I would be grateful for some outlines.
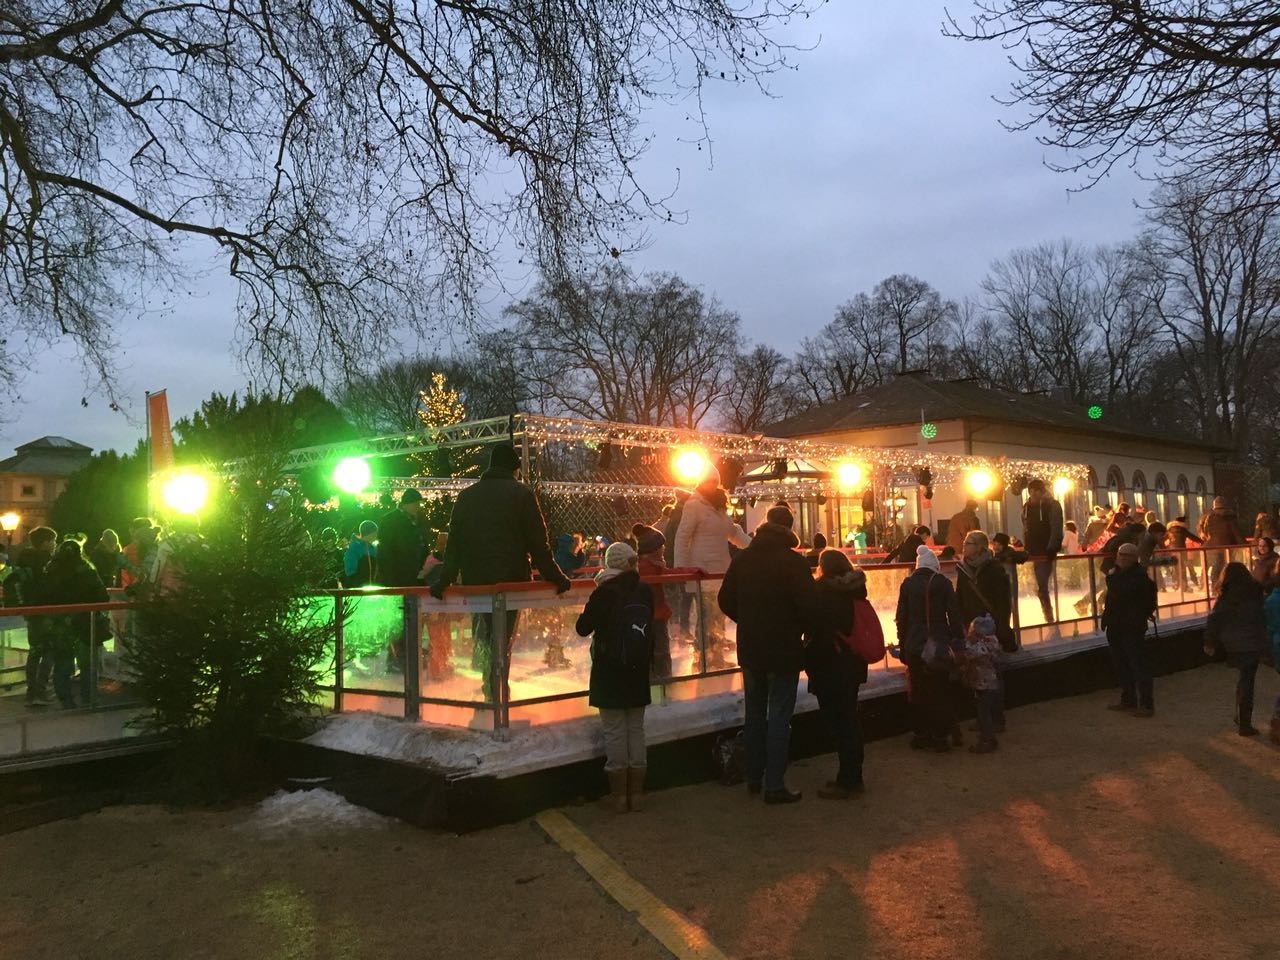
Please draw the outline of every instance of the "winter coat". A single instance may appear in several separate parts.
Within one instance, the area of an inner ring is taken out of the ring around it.
[[[1105,518],[1093,517],[1086,526],[1082,542],[1087,549],[1103,536],[1107,527],[1107,522]]]
[[[1039,499],[1029,500],[1023,505],[1022,518],[1024,533],[1023,541],[1027,551],[1032,557],[1055,556],[1061,550],[1064,528],[1063,510],[1060,503],[1052,498],[1045,497]]]
[[[1245,538],[1239,524],[1235,511],[1228,508],[1215,508],[1205,517],[1205,546],[1214,547],[1224,547],[1245,544]]]
[[[108,588],[119,586],[119,576],[123,559],[119,551],[113,552],[99,543],[86,551],[86,555],[104,586]]]
[[[1224,650],[1228,654],[1250,654],[1261,653],[1269,647],[1262,589],[1254,584],[1250,583],[1222,593],[1216,601],[1206,623],[1205,638],[1207,645]]]
[[[919,546],[925,545],[924,539],[917,534],[913,533],[908,536],[892,551],[881,561],[886,564],[893,563],[915,563]]]
[[[1123,525],[1105,543],[1099,552],[1105,558],[1100,565],[1101,570],[1105,575],[1117,566],[1115,559],[1121,546],[1127,543],[1140,544],[1142,538],[1146,533],[1146,528],[1142,523],[1131,522]]]
[[[106,603],[109,598],[105,587],[92,566],[82,560],[77,560],[73,563],[50,562],[42,585],[43,603],[54,604]],[[56,638],[66,641],[88,642],[90,638],[90,623],[93,613],[87,611],[48,617],[49,627]]]
[[[344,554],[343,573],[342,583],[345,588],[353,589],[378,583],[377,544],[363,541],[353,536]]]
[[[1175,520],[1167,524],[1168,544],[1171,549],[1185,549],[1190,541],[1200,545],[1203,541],[1199,536],[1191,531],[1185,523]]]
[[[514,478],[514,472],[490,468],[476,482],[459,493],[451,517],[448,544],[441,582],[446,587],[460,575],[462,584],[469,585],[529,581],[532,577],[530,559],[544,580],[563,586],[569,582],[552,557],[545,522],[533,490]]]
[[[718,510],[699,493],[695,493],[685,504],[675,537],[675,566],[699,569],[710,574],[720,574],[726,572],[730,565],[729,541],[741,548],[746,548],[751,542],[743,530],[722,511]]]
[[[956,594],[962,621],[966,626],[983,613],[991,615],[995,623],[996,637],[1005,640],[1011,640],[1013,636],[1011,621],[1012,606],[1010,581],[1005,567],[993,559],[989,552],[985,552],[974,565],[965,560],[957,564]]]
[[[849,635],[853,629],[855,601],[867,599],[866,578],[859,570],[833,578],[824,577],[817,582],[810,628],[806,631],[804,651],[804,669],[808,676],[808,691],[820,698],[828,696],[856,698],[858,686],[867,681],[868,665],[844,643],[842,637]]]
[[[946,536],[946,545],[954,547],[958,554],[962,551],[965,538],[969,532],[980,529],[978,518],[975,512],[968,510],[961,510],[950,519]]]
[[[653,600],[653,616],[656,621],[670,620],[671,610],[666,601],[665,583],[654,583],[649,585]],[[662,576],[669,572],[666,566],[642,557],[638,562],[638,572],[642,578]]]
[[[1280,540],[1280,526],[1277,522],[1277,518],[1271,514],[1267,514],[1258,518],[1255,523],[1254,536],[1255,539],[1268,538],[1275,540]]]
[[[1138,563],[1126,569],[1116,567],[1106,576],[1107,592],[1101,623],[1104,629],[1145,633],[1149,619],[1156,609],[1157,603],[1156,586],[1147,574],[1146,569]]]
[[[565,575],[571,577],[580,569],[586,565],[586,555],[584,550],[574,550],[574,537],[570,534],[562,534],[557,538],[554,556],[555,563]]]
[[[596,655],[602,645],[616,641],[614,633],[618,628],[617,613],[620,605],[636,597],[652,610],[652,596],[648,587],[640,582],[640,574],[633,570],[628,570],[601,583],[594,589],[576,623],[576,632],[581,636],[592,635],[592,662],[589,684],[589,704],[601,709],[628,709],[648,706],[651,701],[649,675],[652,653],[634,663],[622,664]]]
[[[961,677],[966,687],[975,691],[990,691],[999,689],[998,665],[1002,651],[996,635],[979,635],[971,632],[965,637],[963,652],[960,662]]]
[[[1275,668],[1280,672],[1280,588],[1274,588],[1265,600],[1264,607],[1267,629]]]
[[[378,578],[380,583],[387,586],[400,587],[421,585],[418,576],[428,552],[425,533],[425,526],[401,508],[396,508],[378,520]]]
[[[46,576],[46,567],[51,558],[51,554],[37,550],[29,545],[20,549],[11,563],[12,572],[5,582],[5,600],[7,606],[27,606],[40,605],[47,602],[44,598],[44,583]]]
[[[993,550],[993,558],[998,564],[1005,565],[1013,565],[1025,563],[1029,559],[1029,555],[1026,551],[1013,548],[1011,545],[997,550]]]
[[[662,531],[665,539],[664,557],[667,567],[672,568],[676,566],[675,553],[675,545],[680,526],[683,519],[684,507],[692,495],[687,491],[675,490],[675,497],[676,503],[671,515],[668,519],[665,527]]]
[[[904,657],[921,657],[928,639],[934,638],[957,649],[965,631],[955,591],[947,577],[925,568],[915,570],[901,585],[895,617],[898,641]]]
[[[798,674],[803,664],[802,635],[812,615],[816,587],[805,557],[793,551],[799,542],[789,527],[766,522],[759,527],[749,545],[734,558],[722,582],[718,597],[720,609],[737,624],[738,661],[741,667],[763,673]]]
[[[1269,585],[1277,575],[1277,566],[1280,561],[1280,557],[1273,553],[1262,556],[1252,555],[1250,564],[1251,572],[1255,581],[1264,586]]]
[[[1073,555],[1081,553],[1079,534],[1075,531],[1069,529],[1065,529],[1063,535],[1063,540],[1061,548],[1061,552],[1066,555]]]

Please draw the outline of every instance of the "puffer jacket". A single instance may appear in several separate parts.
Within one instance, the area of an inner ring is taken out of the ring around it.
[[[752,541],[732,519],[722,511],[716,509],[701,493],[696,493],[685,503],[675,537],[674,557],[676,567],[698,569],[711,574],[722,574],[728,570],[730,563],[729,542],[741,548],[747,548]]]
[[[1205,638],[1208,645],[1224,650],[1227,654],[1246,654],[1261,653],[1269,647],[1262,589],[1254,583],[1246,582],[1236,588],[1222,593],[1217,600],[1208,618],[1205,630]]]
[[[904,580],[900,588],[895,620],[898,640],[904,657],[921,657],[928,639],[934,638],[958,649],[964,634],[964,628],[955,591],[947,577],[925,568],[916,570]]]
[[[737,624],[738,661],[743,668],[763,673],[798,674],[803,666],[802,636],[807,625],[812,622],[815,585],[806,559],[794,550],[799,541],[789,527],[767,522],[759,527],[749,545],[734,558],[725,575],[718,594],[719,608]]]
[[[1228,508],[1215,508],[1205,517],[1205,546],[1214,547],[1225,547],[1245,544],[1245,538],[1240,528],[1236,512]]]
[[[676,503],[672,513],[662,530],[665,539],[664,558],[667,567],[672,568],[676,567],[675,554],[675,542],[683,516],[684,508],[692,494],[688,491],[677,489],[674,494]]]
[[[856,697],[858,686],[867,680],[869,666],[840,639],[853,631],[854,601],[867,599],[866,574],[861,570],[856,569],[836,577],[818,579],[814,600],[812,624],[805,637],[804,660],[809,692],[819,697],[846,695]]]
[[[1106,576],[1107,594],[1101,622],[1105,630],[1133,631],[1145,633],[1148,622],[1157,605],[1157,594],[1155,585],[1141,565],[1136,564],[1126,570],[1117,566]]]
[[[649,656],[630,664],[617,663],[596,655],[602,644],[615,641],[619,625],[617,617],[619,605],[635,600],[652,607],[652,592],[641,583],[639,572],[628,570],[599,584],[592,593],[576,623],[576,632],[581,636],[592,636],[592,661],[589,684],[589,705],[604,709],[631,709],[649,705],[651,701],[649,678],[651,651]]]

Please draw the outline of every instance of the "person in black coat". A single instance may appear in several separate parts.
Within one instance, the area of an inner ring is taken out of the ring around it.
[[[79,666],[79,704],[87,706],[90,702],[90,638],[91,611],[53,616],[50,627],[53,651],[53,683],[55,692],[64,709],[78,706],[72,688],[71,679],[75,665]],[[105,603],[109,599],[106,589],[92,565],[85,560],[80,543],[75,540],[68,540],[59,545],[53,559],[49,562],[44,590],[46,604],[65,604]]]
[[[1038,478],[1030,481],[1027,486],[1029,497],[1023,507],[1022,515],[1025,547],[1033,559],[1033,569],[1037,585],[1037,590],[1045,623],[1055,623],[1057,618],[1050,589],[1050,584],[1057,556],[1061,549],[1064,535],[1064,518],[1061,504],[1051,496],[1044,481]]]
[[[732,559],[717,596],[721,611],[737,624],[738,659],[744,676],[746,771],[749,793],[756,794],[763,789],[767,803],[789,803],[801,800],[801,793],[787,789],[784,780],[789,745],[790,723],[794,710],[799,674],[803,661],[803,631],[811,616],[816,589],[808,563],[795,549],[799,543],[791,528],[795,519],[787,506],[773,506],[748,547]]]
[[[1157,602],[1156,587],[1138,561],[1139,549],[1136,543],[1125,543],[1118,549],[1115,568],[1106,576],[1107,594],[1101,622],[1106,634],[1114,669],[1121,692],[1120,701],[1107,707],[1112,710],[1130,712],[1135,716],[1147,718],[1154,716],[1153,676],[1147,661],[1145,642],[1148,621],[1156,609]]]
[[[805,661],[809,692],[817,698],[820,712],[836,741],[839,766],[836,779],[817,791],[820,797],[826,799],[845,799],[863,790],[863,739],[858,716],[858,689],[868,676],[868,664],[852,650],[844,640],[854,629],[855,605],[863,601],[863,615],[877,616],[867,602],[866,574],[860,569],[855,568],[841,551],[828,548],[820,557],[812,628],[806,632]]]
[[[895,563],[914,563],[920,546],[927,545],[925,540],[932,535],[929,527],[922,525],[917,527],[899,545],[886,556],[882,562],[886,564]]]
[[[51,528],[42,526],[32,529],[28,536],[28,544],[18,552],[12,563],[13,571],[5,582],[6,602],[12,592],[17,604],[24,606],[36,606],[50,603],[46,589],[47,567],[57,547],[57,533]],[[26,686],[26,705],[31,706],[45,706],[51,703],[47,694],[47,687],[54,664],[52,617],[39,615],[27,617],[28,651],[25,668]]]
[[[964,630],[955,593],[949,580],[941,574],[937,558],[927,546],[920,546],[917,551],[917,569],[901,584],[895,619],[901,655],[908,671],[908,694],[911,707],[914,733],[911,743],[913,748],[948,752],[954,723],[948,672],[927,665],[923,656],[929,639],[955,650],[963,643]]]
[[[438,578],[430,586],[430,594],[438,599],[459,576],[463,585],[487,585],[511,582],[526,582],[532,579],[531,560],[545,580],[555,585],[557,594],[569,591],[571,583],[552,558],[545,521],[533,490],[515,478],[521,463],[512,445],[498,444],[491,450],[489,467],[475,483],[457,494],[448,532],[448,549]],[[473,668],[481,673],[484,698],[492,701],[492,661],[493,615],[489,613],[473,614]],[[507,610],[505,622],[508,658],[517,620],[517,610]]]
[[[1251,725],[1256,676],[1263,654],[1270,649],[1265,616],[1263,590],[1243,563],[1231,562],[1224,569],[1219,595],[1208,618],[1205,634],[1205,650],[1212,655],[1225,652],[1228,663],[1238,671],[1235,710],[1235,722],[1240,736],[1255,736],[1259,731]]]
[[[1013,653],[1018,647],[1016,636],[1011,624],[1012,606],[1012,588],[1006,568],[995,561],[989,549],[989,540],[983,532],[974,530],[968,533],[963,543],[963,556],[956,568],[957,574],[956,589],[962,622],[967,625],[980,615],[990,615],[994,622],[996,636],[1003,650]],[[1003,703],[1003,678],[1002,676],[997,698],[993,698],[993,720],[995,733],[1005,733],[1006,725]]]
[[[596,577],[597,585],[575,625],[579,636],[592,635],[589,704],[599,709],[604,735],[606,757],[605,770],[609,780],[613,805],[618,812],[643,809],[643,782],[647,765],[644,726],[645,709],[651,701],[649,667],[652,655],[652,634],[648,629],[653,617],[653,591],[639,580],[636,552],[629,544],[620,541],[610,545],[605,554],[604,567]]]

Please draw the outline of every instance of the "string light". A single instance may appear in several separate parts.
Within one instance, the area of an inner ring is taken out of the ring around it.
[[[861,467],[853,463],[840,463],[836,469],[836,476],[839,486],[845,489],[852,489],[858,486],[862,478],[862,471]]]

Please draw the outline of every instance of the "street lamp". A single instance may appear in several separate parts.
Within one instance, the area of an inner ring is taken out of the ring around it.
[[[20,524],[21,520],[21,516],[16,512],[10,511],[0,515],[0,529],[4,530],[7,536],[7,547],[11,551],[13,534]]]

